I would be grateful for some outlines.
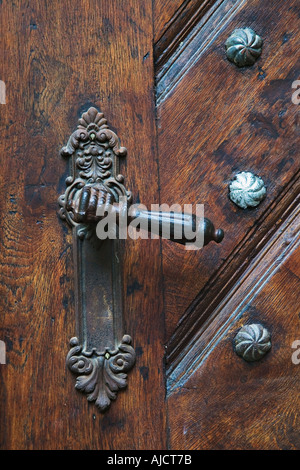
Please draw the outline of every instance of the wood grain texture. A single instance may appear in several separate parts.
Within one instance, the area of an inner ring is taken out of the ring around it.
[[[168,28],[168,27],[173,21],[176,22],[176,18],[179,12],[185,9],[190,2],[191,4],[191,0],[159,0],[154,2],[154,23],[153,21],[154,28],[154,41],[157,42]]]
[[[299,208],[290,218],[290,223],[279,233],[276,241],[265,257],[265,266],[260,262],[250,276],[256,283],[256,287],[249,291],[251,282],[242,285],[223,308],[222,313],[230,319],[222,332],[208,350],[200,363],[194,365],[194,372],[187,381],[169,397],[169,416],[171,443],[172,448],[190,449],[295,450],[299,449],[299,400],[298,385],[300,377],[300,366],[292,362],[293,342],[300,338],[300,329],[298,301],[300,288],[299,267],[299,257],[300,253],[299,234],[300,221]],[[249,363],[236,355],[233,344],[235,336],[242,325],[260,322],[271,334],[272,348],[261,361]],[[277,258],[271,254],[276,245],[283,254]],[[267,269],[269,261],[271,269]]]
[[[2,1],[0,7],[3,48],[1,54],[1,79],[6,82],[7,104],[1,107],[1,153],[2,157],[1,196],[1,337],[7,344],[7,365],[0,368],[1,396],[0,440],[2,449],[158,449],[166,446],[163,375],[163,318],[159,292],[161,262],[159,244],[129,243],[126,248],[124,276],[125,286],[125,330],[131,335],[138,355],[136,367],[130,375],[128,389],[119,395],[108,415],[102,416],[74,387],[75,381],[65,364],[69,340],[75,334],[74,293],[74,275],[71,248],[71,231],[59,220],[57,199],[64,189],[64,180],[68,173],[66,162],[59,156],[59,151],[76,124],[81,113],[93,105],[102,110],[128,150],[127,166],[123,169],[129,189],[146,202],[157,194],[156,176],[153,83],[152,32],[152,8],[150,3],[91,1],[76,3],[66,0],[49,2]],[[150,186],[145,185],[146,176]]]
[[[195,8],[190,18],[182,23],[180,28],[175,28],[177,21],[174,24],[174,28],[169,28],[159,41],[155,44],[156,84],[156,95],[158,105],[167,96],[194,63],[200,60],[201,55],[220,32],[225,25],[229,23],[239,9],[240,9],[247,0],[217,0],[213,2],[194,2]]]
[[[293,81],[299,79],[299,7],[296,1],[267,3],[260,0],[177,1],[155,0],[153,17],[152,2],[89,0],[80,1],[0,1],[0,17],[3,45],[0,54],[0,79],[6,83],[6,105],[0,105],[0,141],[2,160],[0,210],[0,339],[6,342],[7,364],[0,366],[0,449],[161,450],[167,449],[299,449],[299,365],[291,363],[292,342],[300,339],[298,302],[300,287],[299,239],[299,108],[291,102]],[[58,154],[80,117],[92,105],[104,112],[111,128],[115,130],[129,153],[120,169],[136,203],[205,204],[205,215],[226,231],[222,245],[210,244],[201,251],[189,251],[166,240],[129,240],[123,241],[124,331],[132,337],[137,359],[134,369],[128,374],[128,389],[121,393],[104,416],[74,388],[75,380],[64,364],[71,337],[75,335],[74,274],[71,230],[59,219],[57,198],[64,190],[69,168]],[[245,25],[254,28],[264,39],[263,54],[252,68],[238,69],[226,59],[224,43],[234,28]],[[272,332],[272,349],[260,363],[248,364],[235,354],[232,341],[242,324],[260,322]],[[242,211],[228,199],[228,184],[237,172],[247,170],[260,175],[267,186],[267,198],[256,209]],[[154,50],[162,67],[156,64],[158,105],[155,111]]]
[[[208,12],[210,16],[212,8],[215,4],[217,9],[224,0],[192,0],[180,2],[158,1],[154,2],[155,8],[155,12],[154,25],[155,29],[154,33],[155,39],[154,55],[156,75],[160,75],[160,70],[172,55],[176,55],[181,49],[185,40],[189,41],[188,37],[190,33],[193,35],[193,30],[198,27],[204,14]]]
[[[168,344],[166,359],[168,375],[173,374],[173,370],[177,370],[176,375],[183,369],[188,371],[189,365],[204,351],[215,335],[216,322],[222,325],[223,321],[219,313],[234,291],[238,290],[243,279],[249,275],[249,271],[253,265],[253,260],[260,260],[262,270],[267,262],[264,256],[268,251],[272,238],[277,236],[286,224],[292,212],[299,206],[300,196],[300,176],[299,171],[284,190],[279,199],[275,200],[268,210],[243,240],[235,247],[230,256],[199,293],[181,318],[180,327],[176,328]]]
[[[180,349],[180,354],[168,358],[169,365],[167,369],[168,385],[168,393],[170,394],[177,388],[186,382],[195,369],[199,367],[209,353],[217,344],[224,331],[239,317],[240,313],[255,295],[268,281],[281,264],[299,244],[299,232],[300,193],[278,221],[272,234],[268,233],[265,239],[260,242],[256,254],[252,252],[243,270],[237,267],[237,275],[234,284],[231,278],[232,284],[225,295],[225,286],[220,291],[220,295],[216,295],[216,306],[204,320],[205,316],[199,308],[201,302],[197,305],[187,321],[182,326],[183,331],[187,331],[187,323],[190,327],[189,331],[190,335],[189,342],[183,343],[184,332],[181,333],[181,340],[176,345],[176,350]],[[190,321],[194,321],[195,327],[191,326]],[[197,325],[197,316],[200,320]]]
[[[295,3],[284,6],[284,14],[276,21],[277,27],[273,27],[276,10],[258,1],[244,2],[230,20],[213,35],[213,39],[190,66],[158,106],[158,138],[160,162],[160,199],[167,204],[204,203],[205,215],[225,230],[225,238],[221,245],[207,246],[200,252],[188,252],[167,242],[163,242],[163,259],[165,295],[166,326],[168,339],[177,329],[180,338],[183,313],[187,311],[195,298],[205,291],[205,302],[213,301],[216,292],[212,288],[212,280],[217,281],[220,268],[226,266],[223,285],[233,276],[238,265],[246,262],[256,241],[270,230],[276,219],[269,218],[269,225],[264,223],[266,215],[278,205],[277,217],[286,210],[286,205],[281,203],[286,188],[299,170],[298,146],[299,136],[297,129],[299,121],[298,108],[291,102],[291,85],[298,75],[299,63],[296,58],[299,44]],[[264,39],[263,55],[252,68],[240,69],[227,61],[224,50],[224,42],[236,25],[248,25],[261,34]],[[252,210],[240,210],[228,199],[228,184],[238,171],[250,171],[262,177],[267,187],[267,197],[261,205]],[[205,306],[200,301],[197,312],[202,312]],[[297,193],[292,184],[289,188],[292,195]],[[204,37],[206,27],[212,30],[209,22],[203,31]],[[244,247],[236,253],[237,246]]]

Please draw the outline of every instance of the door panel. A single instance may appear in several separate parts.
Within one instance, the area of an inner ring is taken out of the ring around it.
[[[162,449],[299,448],[297,413],[299,403],[296,387],[300,369],[291,360],[293,341],[300,339],[297,300],[299,296],[299,128],[298,107],[292,103],[292,83],[299,78],[298,8],[296,1],[267,3],[260,0],[166,1],[144,2],[108,2],[104,0],[23,2],[3,0],[0,5],[2,40],[0,79],[6,83],[6,105],[0,105],[0,123],[2,158],[1,199],[1,278],[0,339],[6,344],[6,364],[0,365],[0,445],[2,449],[60,449],[157,450]],[[128,388],[121,392],[104,415],[75,388],[75,379],[65,364],[70,338],[76,334],[72,232],[58,217],[58,196],[64,192],[68,166],[59,153],[81,116],[91,105],[101,110],[129,153],[119,169],[135,201],[144,204],[204,204],[205,215],[226,232],[222,244],[211,243],[199,251],[192,251],[166,240],[121,240],[124,311],[124,331],[132,337],[137,363],[128,376]],[[230,33],[238,26],[251,26],[264,40],[262,56],[252,67],[238,68],[226,59],[224,44]],[[239,171],[251,171],[264,178],[267,196],[256,209],[239,209],[228,198],[228,184]],[[243,325],[260,322],[271,334],[272,348],[260,362],[248,363],[235,353],[234,338]]]
[[[267,274],[273,263],[276,267],[287,261],[285,253],[272,254],[274,239],[285,247],[285,240],[296,240],[299,224],[296,213],[299,202],[299,119],[298,110],[291,100],[291,86],[299,72],[299,63],[295,58],[299,47],[298,20],[292,1],[285,4],[285,13],[275,20],[276,9],[260,2],[227,2],[214,5],[191,29],[185,38],[168,57],[163,51],[157,61],[157,100],[160,197],[165,203],[204,203],[205,215],[226,231],[222,245],[205,247],[201,253],[187,251],[167,241],[162,241],[162,256],[164,276],[164,304],[167,337],[166,368],[171,448],[195,449],[266,448],[296,448],[300,446],[296,436],[298,403],[280,408],[282,402],[292,402],[295,396],[298,370],[291,360],[291,344],[299,335],[297,312],[297,278],[284,272],[268,279]],[[242,325],[255,322],[268,324],[276,343],[266,365],[256,369],[238,358],[233,351],[233,338]],[[263,54],[253,67],[240,69],[226,59],[224,44],[234,28],[248,25],[264,38]],[[262,177],[267,187],[267,198],[255,209],[241,210],[230,201],[228,187],[235,175],[242,171],[250,171]],[[299,253],[295,250],[289,259],[292,266],[296,266]],[[288,236],[289,216],[294,220],[294,231]],[[285,284],[292,286],[289,295],[285,290]],[[259,307],[256,290],[261,294]],[[285,374],[280,372],[285,362]]]
[[[137,355],[137,365],[128,378],[128,390],[118,396],[109,413],[103,416],[83,395],[74,389],[75,379],[66,368],[65,361],[70,338],[75,335],[74,274],[71,233],[58,216],[58,196],[63,192],[68,170],[67,163],[58,155],[82,113],[92,104],[102,110],[128,150],[127,168],[122,168],[129,189],[146,204],[158,196],[156,172],[152,50],[152,11],[150,3],[91,1],[79,2],[2,1],[0,6],[2,27],[1,79],[5,81],[7,93],[6,105],[1,105],[2,186],[1,191],[1,338],[7,344],[7,364],[1,367],[1,447],[11,449],[79,449],[162,448],[166,446],[163,383],[163,330],[159,291],[161,266],[159,244],[129,241],[124,248],[124,330],[132,336]]]
[[[167,337],[172,334],[184,311],[192,309],[191,302],[205,290],[205,303],[210,295],[206,288],[212,289],[215,282],[222,288],[218,282],[222,271],[226,270],[226,281],[229,282],[252,249],[252,239],[257,243],[276,222],[271,218],[269,227],[265,222],[267,213],[280,203],[285,189],[299,169],[297,141],[298,108],[291,102],[292,84],[299,69],[299,62],[287,59],[295,56],[300,43],[296,31],[297,18],[288,3],[285,12],[277,21],[277,28],[268,28],[275,13],[273,7],[264,6],[259,2],[242,2],[231,11],[230,22],[225,15],[203,49],[201,42],[206,30],[212,30],[210,21],[214,22],[214,16],[198,33],[198,48],[201,52],[193,54],[190,66],[174,78],[169,90],[159,97],[158,112],[158,138],[159,148],[161,200],[168,204],[204,203],[206,217],[211,217],[216,224],[221,223],[226,235],[222,244],[214,247],[208,246],[200,253],[186,251],[170,243],[163,243],[163,259]],[[236,25],[247,24],[260,33],[265,40],[262,56],[252,68],[240,69],[226,59],[224,43]],[[228,199],[228,185],[235,175],[242,171],[250,171],[262,177],[267,188],[267,197],[256,209],[242,211]],[[182,58],[177,58],[172,67],[176,68],[177,60],[182,64],[191,44],[183,45]],[[291,30],[288,41],[283,41],[284,31]],[[288,191],[296,193],[292,185]]]
[[[182,376],[176,387],[173,380],[169,401],[169,416],[171,443],[171,448],[194,449],[238,449],[251,450],[255,449],[288,450],[299,449],[299,416],[298,387],[300,376],[299,364],[292,360],[293,343],[300,335],[299,308],[298,300],[300,284],[299,271],[300,240],[299,235],[299,203],[298,208],[293,211],[282,225],[280,233],[276,233],[270,240],[269,245],[252,263],[241,279],[239,289],[235,288],[228,295],[213,326],[214,335],[205,351],[200,339],[193,347],[198,347],[197,360],[193,363],[191,371]],[[234,347],[234,338],[243,325],[259,323],[268,329],[271,335],[272,347],[269,353],[258,362],[248,362],[237,356]]]

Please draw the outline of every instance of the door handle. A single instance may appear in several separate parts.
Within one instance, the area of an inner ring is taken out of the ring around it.
[[[69,159],[71,175],[66,178],[66,189],[64,194],[59,197],[60,217],[72,227],[75,280],[75,303],[77,336],[70,340],[71,347],[66,360],[68,368],[77,375],[75,388],[87,395],[88,401],[94,402],[102,413],[110,407],[111,401],[116,399],[118,391],[127,387],[127,374],[135,364],[135,353],[130,335],[123,335],[123,315],[121,273],[119,250],[119,238],[125,238],[124,234],[130,224],[140,224],[140,227],[153,234],[164,237],[184,245],[188,243],[195,244],[197,248],[206,245],[212,240],[219,244],[225,235],[222,229],[216,229],[210,220],[196,214],[176,212],[149,211],[132,204],[132,195],[124,185],[124,177],[119,174],[119,158],[125,157],[127,153],[126,149],[120,146],[118,137],[108,126],[103,114],[93,107],[81,115],[77,128],[71,135],[66,146],[62,148],[61,155]],[[99,224],[112,219],[115,223],[109,237],[98,237]]]
[[[219,243],[223,240],[224,234],[223,229],[216,229],[210,219],[203,217],[198,217],[193,213],[177,212],[149,211],[135,206],[129,207],[126,199],[121,203],[114,202],[114,195],[112,191],[102,183],[97,182],[92,184],[87,184],[77,190],[71,192],[65,204],[66,209],[74,222],[89,225],[92,230],[94,224],[99,222],[106,215],[112,222],[119,225],[122,217],[124,218],[123,227],[135,222],[152,234],[160,236],[183,245],[198,243],[199,247],[207,245],[211,241]]]

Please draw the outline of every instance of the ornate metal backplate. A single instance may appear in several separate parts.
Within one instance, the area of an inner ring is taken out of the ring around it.
[[[87,112],[83,113],[80,119],[76,130],[72,133],[66,146],[62,148],[61,155],[65,157],[72,157],[71,175],[66,180],[67,188],[65,192],[59,199],[59,203],[61,207],[60,213],[61,217],[67,221],[70,226],[80,228],[78,234],[82,239],[86,236],[91,236],[94,232],[94,227],[89,224],[79,224],[73,220],[73,212],[68,210],[68,202],[74,199],[76,192],[80,190],[86,185],[90,185],[98,182],[104,185],[113,195],[116,203],[122,195],[129,201],[131,200],[131,193],[124,188],[124,177],[118,173],[119,168],[118,161],[118,157],[124,157],[128,154],[126,148],[120,146],[118,137],[108,126],[104,114],[91,107]]]
[[[101,411],[105,411],[116,398],[119,390],[127,386],[127,374],[135,362],[135,352],[131,344],[131,337],[123,334],[123,318],[121,272],[118,239],[99,240],[96,235],[96,225],[75,220],[72,209],[72,202],[83,188],[97,184],[102,185],[112,196],[114,201],[118,202],[121,196],[129,202],[131,198],[131,193],[125,189],[123,176],[119,174],[118,158],[126,156],[127,150],[120,146],[118,137],[108,126],[103,114],[92,107],[80,117],[76,131],[72,133],[66,146],[62,148],[61,155],[69,158],[71,174],[66,180],[67,189],[59,199],[60,215],[72,228],[74,261],[76,277],[75,282],[77,336],[71,339],[70,344],[71,348],[67,356],[67,366],[77,377],[75,388],[86,394],[89,401],[93,401]]]

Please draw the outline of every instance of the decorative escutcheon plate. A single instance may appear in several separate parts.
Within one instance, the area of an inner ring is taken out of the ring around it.
[[[108,409],[112,400],[116,399],[118,390],[125,388],[128,373],[135,363],[135,353],[129,336],[123,334],[123,329],[121,272],[118,237],[127,229],[128,220],[137,221],[149,232],[164,237],[168,232],[168,239],[183,245],[191,244],[198,249],[213,241],[220,244],[225,234],[222,229],[216,229],[210,219],[193,214],[145,210],[132,206],[128,212],[132,194],[125,188],[123,176],[119,174],[118,159],[126,155],[126,149],[120,146],[117,135],[109,129],[104,115],[91,107],[79,120],[78,126],[61,152],[63,156],[68,157],[71,164],[71,175],[66,178],[67,191],[59,198],[60,216],[73,228],[73,247],[76,278],[76,304],[77,336],[71,339],[71,349],[67,357],[67,364],[70,370],[77,375],[76,388],[87,394],[88,401],[94,401],[101,411]],[[107,215],[114,215],[116,224],[99,237],[98,222],[104,222]],[[127,220],[123,225],[124,215]]]
[[[70,344],[71,348],[67,356],[67,366],[77,377],[75,388],[86,394],[88,400],[94,402],[102,413],[110,407],[111,401],[116,399],[118,391],[125,388],[127,384],[127,374],[135,363],[135,352],[131,344],[131,337],[123,333],[123,317],[121,271],[118,239],[98,240],[95,231],[95,225],[84,218],[80,219],[82,207],[78,208],[77,220],[74,216],[73,204],[79,194],[84,195],[83,191],[97,185],[109,195],[111,201],[118,202],[121,196],[129,202],[132,196],[123,186],[124,178],[119,173],[118,158],[126,156],[127,150],[120,146],[118,137],[108,126],[104,114],[91,107],[79,120],[77,129],[72,133],[67,144],[61,151],[62,156],[69,158],[71,175],[66,178],[66,191],[59,199],[61,217],[73,228],[73,252],[76,277],[75,282],[75,289],[77,336],[71,339]],[[84,205],[84,196],[79,203]]]

